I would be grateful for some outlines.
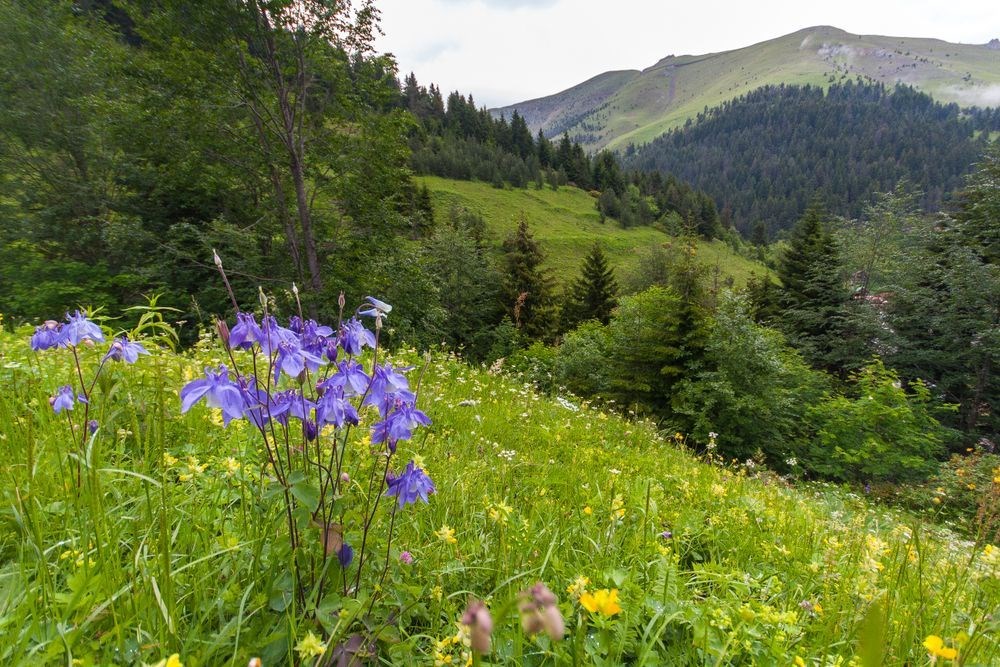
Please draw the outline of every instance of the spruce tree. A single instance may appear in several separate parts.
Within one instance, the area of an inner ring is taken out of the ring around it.
[[[851,337],[847,329],[845,307],[848,301],[848,291],[842,278],[837,244],[827,227],[827,216],[821,205],[814,201],[794,228],[790,240],[790,244],[779,266],[778,273],[782,286],[780,299],[781,313],[777,323],[789,340],[813,366],[846,376],[846,372],[860,354],[851,350]]]
[[[616,305],[618,288],[614,275],[614,270],[610,267],[599,243],[595,243],[586,257],[582,266],[580,275],[570,288],[569,299],[564,312],[563,325],[568,330],[587,320],[597,320],[603,324],[607,324]]]
[[[522,214],[516,232],[504,241],[502,247],[504,254],[504,278],[501,292],[505,308],[520,331],[530,339],[550,339],[556,331],[554,319],[553,279],[542,267],[544,255],[539,244],[530,233],[526,217]]]

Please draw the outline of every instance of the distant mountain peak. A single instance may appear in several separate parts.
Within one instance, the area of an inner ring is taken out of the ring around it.
[[[967,106],[1000,106],[1000,38],[983,45],[957,44],[936,39],[854,34],[830,25],[816,25],[766,41],[736,49],[699,55],[668,55],[643,70],[606,72],[558,93],[492,110],[509,117],[515,108],[534,132],[540,130],[549,137],[566,132],[588,150],[621,149],[631,144],[640,145],[696,117],[705,110],[769,85],[809,85],[822,87],[857,79],[891,86],[906,84],[931,95],[939,101]]]

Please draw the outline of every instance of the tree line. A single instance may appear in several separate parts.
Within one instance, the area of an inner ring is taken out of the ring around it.
[[[603,217],[614,219],[625,227],[665,222],[675,231],[683,225],[693,226],[700,235],[710,238],[722,236],[730,221],[720,215],[712,197],[671,174],[624,169],[617,155],[605,150],[591,157],[566,133],[553,141],[540,131],[533,137],[523,117],[515,110],[509,121],[503,116],[493,117],[485,107],[478,109],[472,95],[451,92],[445,101],[440,90],[433,83],[428,87],[421,86],[411,72],[403,81],[401,94],[403,103],[420,123],[410,137],[411,163],[415,172],[463,180],[478,180],[500,187],[557,187],[571,185],[598,193],[597,207]]]

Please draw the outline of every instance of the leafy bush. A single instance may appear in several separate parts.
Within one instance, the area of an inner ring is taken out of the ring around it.
[[[797,353],[788,347],[779,333],[754,323],[750,313],[751,306],[748,297],[729,293],[722,298],[706,342],[704,370],[679,382],[672,403],[675,412],[689,418],[691,435],[699,442],[708,442],[710,433],[717,433],[719,452],[725,456],[743,459],[753,456],[758,449],[763,451],[768,463],[779,469],[795,456],[796,447],[806,438],[804,416],[807,409],[819,400],[825,383],[823,375],[808,368]]]
[[[804,458],[806,468],[825,477],[841,481],[875,481],[904,482],[922,480],[934,473],[937,467],[936,459],[942,454],[950,432],[931,415],[933,407],[929,389],[919,381],[911,385],[909,394],[902,386],[896,373],[884,367],[881,361],[875,360],[855,375],[859,397],[831,396],[807,411],[807,417],[817,429],[817,435]]]
[[[934,507],[939,517],[950,520],[964,527],[969,534],[992,541],[1000,540],[1000,456],[975,448],[963,455],[955,454],[948,460],[940,464],[936,474],[921,485],[900,488],[900,497],[893,498],[916,511],[924,511]]]
[[[550,347],[539,341],[535,341],[529,348],[516,350],[506,360],[505,367],[509,372],[521,375],[527,380],[531,381],[539,391],[550,393],[554,388],[554,369],[557,352],[555,348]]]
[[[558,350],[558,354],[555,360],[554,369],[557,382],[573,393],[581,396],[594,397],[608,396],[611,386],[611,379],[607,362],[609,357],[610,343],[606,327],[593,320],[584,323],[566,335]]]

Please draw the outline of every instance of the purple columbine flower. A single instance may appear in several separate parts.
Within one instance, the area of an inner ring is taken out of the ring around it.
[[[333,329],[324,325],[320,325],[312,319],[304,321],[300,335],[300,339],[303,349],[320,358],[326,352],[327,346],[327,339],[333,335]]]
[[[67,314],[67,323],[61,330],[60,344],[68,346],[78,346],[83,340],[90,340],[93,342],[103,342],[105,339],[101,329],[93,322],[86,317],[82,312],[78,310],[72,315]]]
[[[73,410],[75,397],[71,385],[64,385],[59,388],[54,396],[50,397],[49,402],[56,415],[64,410]]]
[[[359,419],[359,415],[353,405],[345,400],[342,387],[335,387],[325,391],[316,404],[316,422],[321,425],[332,424],[337,428],[342,428],[346,422],[357,426]]]
[[[413,429],[421,425],[430,425],[431,421],[426,414],[414,407],[412,403],[404,403],[400,401],[394,401],[396,408],[384,420],[374,425],[371,439],[374,444],[388,441],[391,452],[395,450],[396,443],[400,440],[407,440],[411,438]]]
[[[352,317],[349,321],[342,325],[339,334],[339,342],[341,347],[351,356],[357,356],[361,354],[365,346],[373,348],[376,347],[376,339],[373,333],[364,327],[358,319]]]
[[[672,532],[668,530],[662,531],[664,532],[659,533],[659,537],[665,540],[668,540],[672,538]]]
[[[117,361],[122,361],[130,364],[136,362],[140,354],[148,355],[149,353],[140,343],[129,341],[127,337],[121,336],[114,340],[105,358]]]
[[[245,406],[244,397],[238,385],[229,380],[228,368],[224,365],[220,365],[215,373],[209,368],[205,368],[205,378],[192,381],[185,385],[181,390],[180,395],[182,406],[181,412],[185,413],[197,402],[205,397],[208,407],[222,409],[224,425],[228,425],[229,421],[243,417]]]
[[[365,373],[362,366],[353,360],[344,360],[337,364],[337,372],[318,385],[317,388],[324,392],[337,388],[342,389],[344,397],[348,397],[363,394],[371,381],[370,377]]]
[[[98,430],[99,426],[99,422],[95,419],[88,420],[88,432],[92,435]]]
[[[408,379],[400,373],[408,371],[413,367],[393,368],[388,362],[381,366],[374,366],[371,387],[368,395],[363,402],[363,406],[375,405],[384,418],[393,404],[393,398],[408,403],[415,402],[415,395],[409,390]]]
[[[388,488],[386,492],[387,496],[397,496],[398,507],[401,508],[408,504],[413,504],[419,499],[428,504],[428,495],[435,492],[435,487],[432,481],[422,469],[415,466],[414,461],[410,460],[404,471],[398,476],[390,474],[387,479]]]
[[[392,310],[392,306],[371,296],[365,296],[367,303],[364,305],[369,306],[364,310],[360,310],[358,314],[365,316],[378,317],[385,317]]]
[[[264,353],[270,355],[278,351],[279,346],[284,343],[297,347],[301,346],[298,336],[294,331],[280,326],[275,317],[269,315],[263,319],[258,337],[258,341]]]
[[[250,349],[254,343],[259,341],[261,337],[261,330],[253,315],[254,314],[241,312],[237,314],[237,322],[230,331],[229,340],[229,344],[231,348]]]
[[[53,320],[47,320],[42,325],[37,327],[30,340],[31,350],[38,351],[59,347],[62,334],[61,330],[63,325]]]
[[[308,368],[311,372],[315,372],[324,362],[322,358],[310,352],[302,347],[297,338],[283,339],[277,346],[277,355],[274,366],[274,382],[278,381],[281,371],[293,378],[298,378],[303,371]]]

